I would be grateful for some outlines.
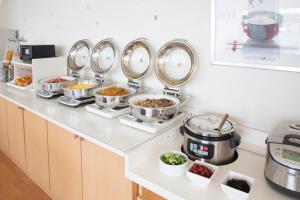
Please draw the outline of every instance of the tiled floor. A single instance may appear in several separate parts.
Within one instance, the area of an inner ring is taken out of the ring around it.
[[[15,164],[8,159],[1,151],[0,153],[0,200],[51,200],[44,192],[25,175],[21,170],[17,168]]]

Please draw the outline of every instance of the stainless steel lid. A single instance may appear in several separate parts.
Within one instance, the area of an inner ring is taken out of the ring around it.
[[[145,38],[141,38],[133,41],[128,44],[127,45],[124,49],[122,55],[122,68],[123,72],[128,79],[131,80],[136,81],[141,79],[147,72],[151,66],[152,64],[152,56],[153,58],[152,50],[150,46]]]
[[[72,70],[73,72],[77,72],[79,71],[85,67],[90,65],[91,47],[91,43],[86,39],[82,40],[80,40],[75,43],[72,47],[69,53],[68,60],[68,65],[71,71]]]
[[[94,47],[92,51],[91,59],[90,60],[92,69],[96,75],[101,76],[108,71],[114,66],[116,58],[116,50],[114,45],[112,41],[112,39],[106,39],[97,43]]]
[[[211,137],[223,137],[228,135],[234,132],[234,128],[232,123],[228,119],[225,123],[223,127],[220,131],[216,130],[221,122],[223,118],[223,115],[210,114],[208,115],[201,115],[190,117],[185,119],[184,122],[185,127],[189,130],[194,134],[197,134],[202,136]]]
[[[195,67],[195,54],[192,48],[186,41],[179,39],[166,43],[163,47],[161,47],[156,57],[155,62],[155,71],[157,76],[162,83],[168,87],[174,88],[179,87],[183,85],[188,82],[192,75],[194,71]]]

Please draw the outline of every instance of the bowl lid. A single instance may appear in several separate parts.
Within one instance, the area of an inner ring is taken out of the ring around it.
[[[228,119],[225,123],[223,127],[220,131],[216,130],[221,122],[223,118],[223,115],[210,114],[208,115],[201,115],[195,116],[188,118],[185,120],[185,124],[186,128],[187,128],[195,134],[198,134],[203,136],[212,137],[223,137],[227,135],[232,133],[234,130],[233,124]]]
[[[143,38],[141,38],[133,41],[128,44],[127,45],[124,49],[122,55],[122,68],[123,72],[128,79],[136,81],[141,79],[147,72],[151,66],[152,64],[152,51],[149,44],[148,45],[147,39]]]
[[[155,71],[157,76],[161,82],[165,85],[169,87],[179,87],[183,85],[188,82],[192,75],[194,71],[195,67],[195,54],[192,48],[186,41],[179,39],[166,43],[163,47],[161,47],[156,57],[155,62]]]
[[[116,58],[116,50],[114,45],[112,41],[112,39],[106,39],[101,41],[96,44],[92,51],[92,54],[90,60],[92,69],[96,75],[101,75],[105,73],[111,69],[114,66]]]
[[[73,72],[77,72],[79,71],[85,67],[90,65],[91,47],[89,40],[85,39],[84,40],[80,40],[75,43],[72,47],[69,53],[68,58],[68,65],[71,71],[72,70]]]

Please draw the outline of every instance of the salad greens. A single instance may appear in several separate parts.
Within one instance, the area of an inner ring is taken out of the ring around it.
[[[183,155],[175,154],[177,153],[168,152],[166,153],[165,153],[161,156],[161,160],[166,164],[171,165],[181,165],[188,161],[187,160]]]

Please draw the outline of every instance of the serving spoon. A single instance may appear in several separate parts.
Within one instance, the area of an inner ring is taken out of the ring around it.
[[[221,122],[218,127],[219,128],[213,129],[219,132],[220,135],[221,130],[223,127],[225,123],[229,116],[229,114],[225,114]]]

